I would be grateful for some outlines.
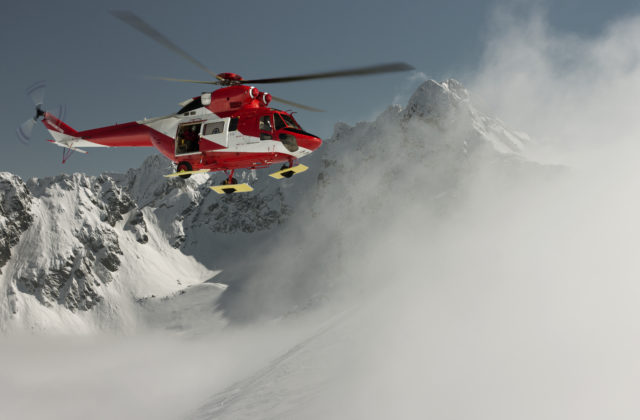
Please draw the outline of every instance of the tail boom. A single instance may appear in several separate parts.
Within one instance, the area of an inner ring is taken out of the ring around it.
[[[68,148],[80,146],[81,147],[152,147],[151,130],[148,126],[134,122],[81,131],[77,131],[53,115],[47,112],[42,121],[54,139],[52,143]]]
[[[95,143],[97,147],[101,146],[110,147],[150,147],[154,146],[152,139],[153,130],[146,125],[135,122],[127,122],[129,123],[119,124],[83,131],[76,134],[87,141]]]
[[[61,120],[52,114],[48,112],[44,112],[42,121],[45,126],[54,137],[55,138],[57,134],[63,134],[67,136],[71,136],[76,137],[78,132],[69,126]]]

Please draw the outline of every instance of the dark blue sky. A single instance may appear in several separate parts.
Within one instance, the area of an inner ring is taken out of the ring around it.
[[[26,177],[81,171],[94,174],[106,171],[123,171],[140,163],[154,149],[89,149],[89,155],[75,155],[64,166],[60,162],[61,149],[44,142],[50,137],[42,127],[37,127],[29,147],[15,140],[15,128],[34,113],[23,90],[35,81],[47,79],[46,104],[51,108],[60,103],[67,104],[67,123],[78,130],[167,114],[178,110],[178,102],[201,93],[201,86],[144,79],[149,76],[207,79],[207,74],[112,17],[108,10],[127,9],[133,11],[216,72],[235,72],[246,78],[268,77],[352,67],[392,61],[406,61],[431,78],[442,79],[453,77],[465,82],[478,67],[488,36],[493,29],[495,11],[505,10],[516,15],[531,13],[531,2],[513,1],[378,1],[235,1],[231,2],[211,1],[168,2],[152,1],[74,1],[57,2],[46,1],[14,2],[4,5],[0,20],[2,103],[3,151],[0,155],[0,171],[10,171]],[[328,110],[320,115],[300,110],[296,117],[304,128],[323,137],[329,137],[336,121],[352,123],[372,118],[399,97],[406,97],[419,82],[401,74],[274,85],[262,88],[278,96]],[[610,21],[639,11],[639,3],[631,1],[560,0],[537,2],[535,8],[542,10],[555,30],[586,36],[598,34]]]

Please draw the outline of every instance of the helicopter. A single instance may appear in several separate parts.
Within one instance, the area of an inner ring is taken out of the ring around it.
[[[307,166],[298,163],[298,159],[310,154],[321,146],[323,140],[303,129],[290,112],[268,107],[273,101],[309,111],[322,112],[319,109],[277,97],[258,89],[255,85],[377,74],[413,70],[413,66],[399,62],[326,72],[280,77],[246,80],[234,73],[215,73],[132,12],[128,11],[111,11],[112,15],[209,74],[213,79],[208,81],[159,77],[155,79],[219,86],[216,90],[208,91],[179,103],[180,108],[175,114],[80,131],[76,131],[63,121],[63,116],[44,110],[43,99],[44,82],[38,82],[27,90],[36,108],[36,115],[18,127],[17,134],[20,141],[27,142],[35,125],[41,121],[53,138],[49,142],[63,148],[63,164],[72,152],[88,153],[82,148],[95,147],[154,147],[175,164],[175,172],[164,176],[187,178],[194,174],[221,171],[227,175],[222,184],[209,187],[219,194],[227,194],[253,191],[252,187],[245,183],[238,183],[234,176],[235,170],[264,168],[281,163],[281,169],[269,175],[277,179],[289,178],[307,170]]]

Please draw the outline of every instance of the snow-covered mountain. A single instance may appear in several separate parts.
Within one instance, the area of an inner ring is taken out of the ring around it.
[[[532,142],[526,135],[507,129],[503,123],[478,111],[471,102],[467,91],[455,79],[440,83],[431,80],[422,84],[411,97],[406,107],[394,106],[389,108],[374,121],[360,123],[353,127],[342,124],[338,124],[325,152],[323,163],[323,180],[333,176],[333,180],[325,183],[329,186],[339,179],[348,184],[355,178],[367,178],[376,180],[367,184],[377,192],[384,190],[409,190],[434,193],[453,192],[461,179],[472,176],[477,164],[485,165],[488,161],[500,165],[525,162],[525,146]]]
[[[229,320],[251,319],[261,316],[280,316],[322,301],[337,280],[344,247],[352,246],[359,230],[365,230],[388,217],[399,202],[410,207],[412,196],[430,197],[435,208],[443,208],[482,167],[516,172],[530,164],[524,156],[529,137],[508,129],[502,122],[478,111],[471,103],[468,92],[455,79],[439,83],[429,80],[419,87],[405,107],[391,106],[374,121],[355,125],[337,124],[332,138],[310,160],[313,171],[279,183],[267,177],[268,171],[246,171],[239,176],[254,185],[255,193],[220,196],[208,189],[220,176],[197,175],[187,180],[162,178],[173,169],[163,156],[151,156],[138,168],[123,174],[105,174],[95,177],[77,174],[23,181],[10,173],[0,173],[0,330],[62,330],[66,331],[133,330],[144,323],[149,298],[171,296],[192,285],[209,281],[229,286],[217,303]]]
[[[289,211],[279,187],[266,185],[261,195],[220,197],[208,188],[214,180],[201,176],[186,180],[178,179],[167,180],[161,176],[172,171],[171,164],[159,155],[147,159],[141,167],[124,174],[105,174],[95,177],[76,174],[24,181],[8,173],[0,173],[2,205],[0,209],[2,289],[0,328],[5,329],[65,329],[84,331],[95,329],[130,329],[136,327],[136,300],[153,295],[164,296],[209,279],[215,275],[216,258],[203,264],[184,252],[192,248],[214,254],[217,247],[224,247],[225,238],[231,234],[265,231],[284,221]],[[207,236],[220,239],[186,244],[187,238]]]
[[[230,286],[218,302],[229,319],[243,321],[264,317],[277,317],[323,304],[329,295],[343,293],[346,285],[353,284],[352,276],[365,277],[362,273],[348,272],[352,262],[373,240],[385,245],[386,237],[376,234],[395,224],[408,222],[402,218],[413,217],[417,226],[431,216],[444,217],[460,207],[460,201],[479,191],[476,187],[481,182],[483,191],[506,189],[517,183],[522,187],[525,177],[536,177],[553,172],[552,168],[533,162],[527,158],[527,148],[533,142],[524,134],[510,130],[499,120],[485,114],[474,107],[466,90],[455,79],[443,82],[427,81],[420,86],[410,98],[406,107],[391,106],[373,121],[359,123],[353,126],[338,122],[331,138],[326,141],[319,156],[317,184],[309,187],[309,195],[294,212],[289,229],[276,246],[263,249],[250,266],[229,268],[219,275],[218,280]]]

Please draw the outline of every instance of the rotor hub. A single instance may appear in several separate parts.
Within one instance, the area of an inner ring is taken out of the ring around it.
[[[36,114],[34,118],[34,120],[38,120],[39,119],[45,115],[45,111],[42,108],[40,104],[39,103],[36,107]]]
[[[233,73],[219,73],[216,77],[220,82],[222,85],[229,86],[238,84],[242,83],[243,79],[242,77],[237,74]]]

